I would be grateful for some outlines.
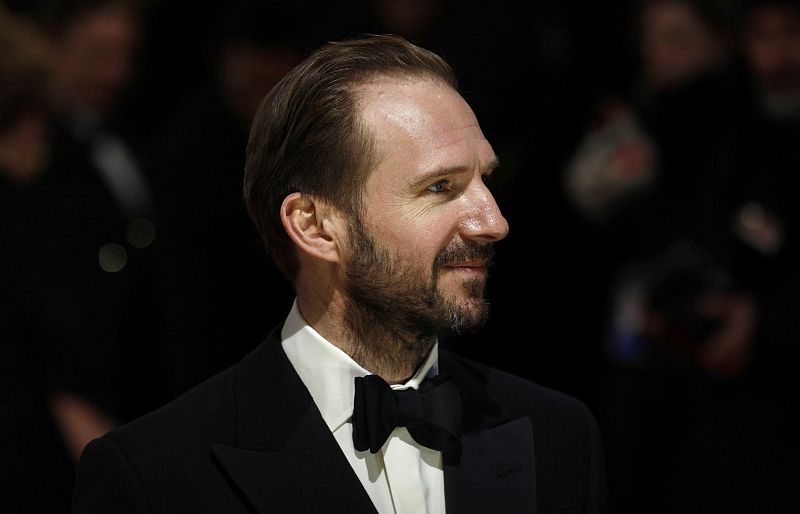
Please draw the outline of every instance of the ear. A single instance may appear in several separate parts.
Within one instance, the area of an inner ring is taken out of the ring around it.
[[[340,258],[340,237],[343,233],[340,229],[343,220],[337,209],[317,197],[296,192],[287,196],[282,203],[280,214],[282,223],[287,233],[300,252],[304,253],[318,259],[330,262],[338,262]]]

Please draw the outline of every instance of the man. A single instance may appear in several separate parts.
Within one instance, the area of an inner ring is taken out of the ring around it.
[[[743,19],[741,39],[744,61],[752,78],[754,93],[761,116],[769,121],[790,123],[800,117],[800,4],[795,0],[748,0],[745,4],[745,15]]]
[[[597,430],[588,410],[575,400],[437,350],[437,334],[474,328],[488,316],[483,294],[493,243],[505,237],[508,227],[484,182],[498,163],[470,108],[456,92],[452,71],[438,56],[394,36],[375,36],[323,46],[274,87],[254,120],[247,152],[245,195],[248,208],[276,264],[292,281],[298,297],[284,325],[244,360],[160,410],[89,444],[83,455],[74,500],[74,512],[346,512],[350,513],[555,512],[601,512],[604,501],[602,456]]]
[[[71,457],[76,462],[85,444],[117,425],[149,411],[164,397],[155,377],[145,385],[137,381],[138,376],[159,367],[144,363],[152,362],[155,309],[154,215],[150,188],[130,145],[113,126],[132,76],[140,35],[140,3],[136,0],[54,0],[43,12],[52,60],[51,167],[45,171],[35,199],[37,228],[28,245],[32,252],[30,277],[24,284],[25,293],[36,299],[29,307],[34,316],[26,329],[49,363],[44,379],[49,407]],[[132,359],[143,364],[131,367]]]

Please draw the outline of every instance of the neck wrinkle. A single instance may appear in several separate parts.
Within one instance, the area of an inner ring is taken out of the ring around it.
[[[348,348],[343,350],[366,369],[380,376],[390,384],[402,384],[414,375],[429,353],[437,340],[434,334],[422,334],[393,320],[390,313],[377,313],[351,303],[345,311],[342,323],[346,340],[350,343]]]

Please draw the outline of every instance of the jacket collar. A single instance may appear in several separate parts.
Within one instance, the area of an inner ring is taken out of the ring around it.
[[[234,445],[215,444],[211,450],[221,469],[257,512],[341,512],[344,505],[353,513],[376,513],[374,507],[281,347],[278,327],[260,346],[236,366],[234,388],[236,407],[236,436]],[[441,371],[453,377],[459,385],[465,405],[466,430],[462,437],[462,451],[457,455],[446,454],[444,471],[447,512],[535,512],[535,472],[531,423],[528,418],[505,420],[500,406],[487,395],[485,374],[442,351],[440,358]]]

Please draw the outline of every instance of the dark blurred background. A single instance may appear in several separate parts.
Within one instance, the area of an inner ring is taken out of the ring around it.
[[[797,512],[793,469],[799,461],[795,416],[800,318],[797,314],[800,144],[800,7],[797,1],[654,0],[603,2],[513,0],[501,2],[438,0],[241,1],[133,0],[0,1],[0,387],[0,512],[68,512],[76,459],[86,441],[160,405],[242,357],[288,312],[293,295],[265,254],[244,209],[240,194],[248,126],[262,97],[282,75],[321,43],[364,33],[397,33],[444,56],[458,72],[460,87],[502,163],[491,185],[512,230],[500,245],[490,284],[491,322],[478,333],[441,342],[454,351],[579,397],[595,411],[605,439],[611,513]]]

